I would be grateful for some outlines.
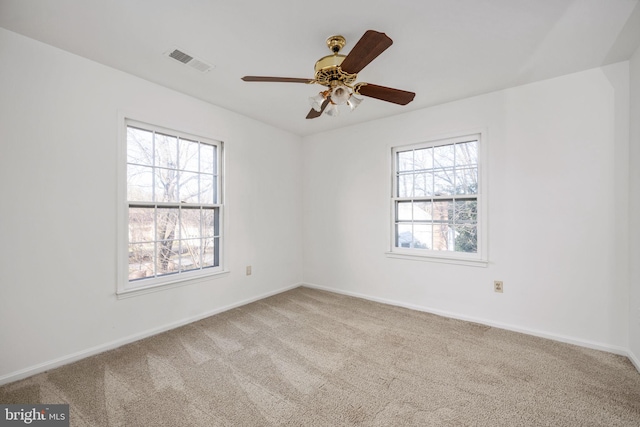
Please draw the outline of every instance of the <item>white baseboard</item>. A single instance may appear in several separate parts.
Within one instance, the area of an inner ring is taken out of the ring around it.
[[[428,307],[407,303],[400,301],[375,297],[369,295],[322,286],[310,283],[306,283],[301,286],[355,297],[390,305],[397,306],[438,315],[450,318],[472,322],[511,331],[539,337],[570,344],[620,355],[628,357],[640,373],[640,361],[627,349],[620,347],[571,337],[502,323],[480,318],[465,315],[458,313],[445,311]]]
[[[302,282],[286,287],[285,287],[222,307],[152,329],[135,334],[71,354],[14,372],[0,377],[0,385],[7,384],[13,382],[83,359],[106,351],[111,350],[136,341],[189,324],[216,314],[230,310],[302,286]]]
[[[629,351],[628,352],[627,356],[631,362],[640,373],[640,358],[636,356],[633,352]]]

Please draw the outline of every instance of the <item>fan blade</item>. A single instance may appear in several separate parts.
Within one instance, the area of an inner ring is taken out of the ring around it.
[[[361,95],[370,97],[389,102],[401,105],[405,105],[411,102],[415,98],[415,93],[397,89],[367,83],[363,85],[358,89],[358,93]]]
[[[372,30],[368,30],[356,44],[341,64],[341,69],[345,72],[351,74],[359,73],[362,69],[377,57],[385,50],[392,45],[393,41],[385,34]]]
[[[327,106],[329,104],[330,100],[328,97],[327,99],[325,99],[321,106],[321,107],[320,111],[316,111],[316,110],[312,108],[306,117],[306,119],[311,119],[315,118],[320,117],[323,112]]]
[[[244,76],[241,80],[248,82],[274,82],[297,83],[312,83],[315,81],[312,79],[297,78],[279,77],[252,76]]]

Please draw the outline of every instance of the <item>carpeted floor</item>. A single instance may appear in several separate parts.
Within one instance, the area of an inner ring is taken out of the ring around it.
[[[640,375],[625,357],[493,328],[307,288],[299,288],[0,388],[0,403],[70,403],[71,426],[493,426],[640,426]]]

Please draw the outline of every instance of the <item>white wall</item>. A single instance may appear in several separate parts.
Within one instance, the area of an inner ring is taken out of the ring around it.
[[[640,239],[640,120],[628,120],[638,117],[640,106],[640,53],[627,62],[451,103],[302,139],[265,125],[7,31],[0,28],[0,332],[0,384],[123,342],[290,287],[301,282],[376,299],[619,352],[630,347],[637,364],[640,354],[640,280],[639,250],[633,243]],[[157,118],[158,124],[226,141],[229,275],[173,289],[119,300],[115,298],[117,132],[119,111]],[[390,147],[417,142],[442,134],[485,128],[488,136],[490,266],[483,268],[390,259],[383,255],[389,246]],[[505,294],[492,292],[493,279],[505,281]],[[253,276],[245,277],[244,266],[253,265]]]
[[[629,246],[630,258],[629,320],[629,346],[632,359],[640,371],[640,244],[640,119],[640,47],[635,53],[630,61],[630,142],[630,242]]]
[[[296,285],[301,281],[301,138],[7,31],[0,28],[0,285],[0,384],[25,375],[199,316]],[[118,117],[119,110],[157,118],[159,124],[225,141],[227,172],[227,208],[228,228],[227,265],[231,273],[225,277],[126,299],[116,300],[116,188]],[[253,276],[245,277],[245,265],[253,265]]]
[[[628,236],[628,157],[629,105],[628,66],[626,62],[498,92],[304,138],[304,280],[311,285],[457,317],[624,353],[628,345]],[[483,268],[387,258],[390,224],[390,149],[393,145],[416,143],[438,135],[486,128],[488,139],[489,246],[490,266]],[[493,293],[493,280],[504,280],[505,294]],[[361,108],[378,100],[367,99]]]

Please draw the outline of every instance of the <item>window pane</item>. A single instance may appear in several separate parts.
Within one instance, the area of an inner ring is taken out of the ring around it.
[[[201,247],[202,255],[202,268],[216,266],[219,264],[215,261],[218,259],[217,254],[218,253],[214,243],[218,241],[218,239],[214,239],[203,239],[202,248]]]
[[[165,168],[174,169],[178,169],[178,162],[177,137],[156,133],[155,136],[155,166]]]
[[[455,144],[456,166],[477,165],[477,141],[472,141],[467,143]]]
[[[474,224],[464,224],[455,226],[455,250],[459,252],[472,253],[477,253],[477,226],[474,222]]]
[[[154,208],[129,208],[129,242],[135,243],[140,242],[151,242],[155,240],[155,220],[154,216],[155,210]]]
[[[178,193],[178,179],[177,170],[169,169],[156,169],[155,174],[155,201],[160,202],[170,202],[177,203],[179,202]]]
[[[199,174],[190,172],[179,172],[179,200],[184,203],[199,203]]]
[[[170,274],[178,271],[180,267],[179,256],[180,244],[178,240],[163,240],[157,243],[157,254],[156,259],[157,263],[156,268],[158,275]]]
[[[131,165],[127,165],[127,200],[132,201],[153,201],[153,168],[149,167]]]
[[[432,249],[432,224],[414,224],[413,231],[414,229],[413,238],[413,247],[419,249]]]
[[[153,132],[127,126],[127,162],[136,164],[152,166],[153,164]]]
[[[413,196],[418,197],[433,196],[433,173],[420,173],[414,175],[414,192]]]
[[[456,170],[456,194],[477,194],[477,168],[471,168],[469,169],[460,169]]]
[[[197,172],[199,167],[199,144],[197,141],[193,141],[185,139],[179,139],[179,169],[192,171]]]
[[[205,204],[213,204],[217,203],[216,192],[217,189],[215,177],[211,175],[207,175],[199,174],[200,184],[200,203]]]
[[[181,241],[180,268],[183,271],[190,270],[199,269],[201,265],[201,239],[187,239]]]
[[[413,240],[412,228],[412,224],[396,224],[396,247],[410,248]]]
[[[412,192],[413,188],[413,174],[402,174],[404,175],[399,175],[397,180],[398,190],[397,188],[398,197],[411,197],[413,196]]]
[[[413,217],[414,221],[430,221],[432,218],[432,202],[413,202]]]
[[[427,170],[433,168],[433,148],[426,148],[424,149],[418,149],[414,151],[414,165],[416,170]]]
[[[453,218],[453,201],[434,201],[433,206],[432,217],[434,222],[451,222]]]
[[[453,245],[450,244],[453,239],[453,229],[451,224],[447,223],[439,223],[433,225],[433,249],[437,250],[441,250],[445,251],[453,249]]]
[[[216,174],[216,147],[208,144],[201,144],[200,151],[200,172],[205,173]]]
[[[406,151],[402,152],[397,152],[397,165],[398,171],[411,171],[414,169],[413,164],[413,151]]]
[[[203,217],[202,222],[202,237],[213,237],[219,234],[217,231],[219,218],[218,209],[203,209],[202,212]]]
[[[198,172],[198,169],[200,161],[198,152],[200,144],[196,141],[192,141],[188,139],[179,138],[178,141],[178,169],[182,170],[186,170],[194,172]]]
[[[154,243],[143,243],[141,244],[130,244],[128,252],[128,274],[129,280],[133,280],[154,276]]]
[[[439,168],[454,167],[454,145],[444,145],[440,146],[434,147],[434,167]]]
[[[411,202],[398,202],[397,205],[397,220],[400,221],[411,221],[412,219],[412,207],[413,203]]]
[[[201,211],[198,207],[197,209],[184,208],[181,209],[180,220],[181,227],[180,234],[181,238],[201,238]]]
[[[211,245],[209,250],[209,244],[207,243],[206,249],[203,256],[203,268],[211,266],[212,267],[218,267],[220,264],[220,238],[216,238],[211,240]]]
[[[463,223],[477,223],[477,200],[465,200],[463,201],[455,201],[455,211],[456,211],[454,220],[456,224]]]
[[[436,170],[434,176],[434,195],[438,196],[441,195],[453,195],[454,184],[453,186],[454,175],[452,170]]]
[[[157,209],[157,215],[156,240],[170,240],[179,238],[178,222],[179,212],[178,208],[172,209]]]

